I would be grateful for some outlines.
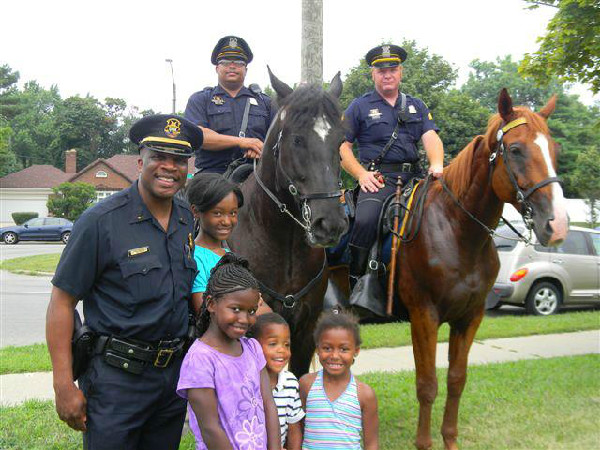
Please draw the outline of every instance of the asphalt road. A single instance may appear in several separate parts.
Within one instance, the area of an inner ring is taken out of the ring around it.
[[[0,271],[0,347],[26,345],[45,341],[45,316],[51,290],[50,277],[38,277],[12,274],[6,271]],[[38,243],[27,242],[14,245],[0,244],[0,260],[41,254],[62,253],[65,246],[61,243]]]

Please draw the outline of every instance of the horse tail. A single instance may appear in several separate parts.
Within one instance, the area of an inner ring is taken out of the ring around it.
[[[210,314],[207,308],[207,302],[205,298],[202,305],[201,310],[196,320],[196,337],[199,338],[206,332],[209,326],[210,322]]]

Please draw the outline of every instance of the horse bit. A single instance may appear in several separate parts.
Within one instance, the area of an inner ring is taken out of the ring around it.
[[[505,148],[503,141],[504,135],[512,129],[527,123],[526,118],[521,117],[510,122],[503,127],[499,128],[497,135],[498,144],[495,150],[490,153],[489,161],[490,173],[489,178],[491,179],[492,173],[499,154],[503,158],[505,167],[512,185],[516,193],[516,200],[520,207],[520,212],[526,227],[529,231],[529,238],[525,237],[512,226],[509,221],[503,218],[507,226],[518,235],[518,238],[500,235],[494,230],[490,228],[468,212],[449,189],[443,179],[441,180],[443,188],[448,192],[458,206],[471,218],[483,227],[487,231],[490,236],[497,236],[509,240],[523,240],[527,245],[531,245],[531,232],[533,228],[533,209],[531,205],[527,200],[535,191],[551,183],[555,182],[562,185],[562,181],[557,177],[550,177],[543,180],[524,192],[518,184],[516,177],[510,165],[509,156],[509,152]]]

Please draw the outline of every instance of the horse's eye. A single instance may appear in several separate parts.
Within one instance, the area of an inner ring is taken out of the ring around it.
[[[519,157],[523,155],[522,148],[517,144],[512,144],[514,145],[510,145],[509,150],[512,156]]]
[[[299,135],[293,135],[293,144],[297,146],[302,145],[303,141],[301,136]]]

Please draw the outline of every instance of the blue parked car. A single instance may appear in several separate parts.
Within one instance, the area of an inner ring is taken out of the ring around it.
[[[0,228],[0,235],[3,242],[7,244],[15,244],[20,241],[61,241],[66,244],[72,231],[73,223],[67,219],[50,217],[48,218],[34,218],[29,220],[22,225],[17,225],[8,227]]]

